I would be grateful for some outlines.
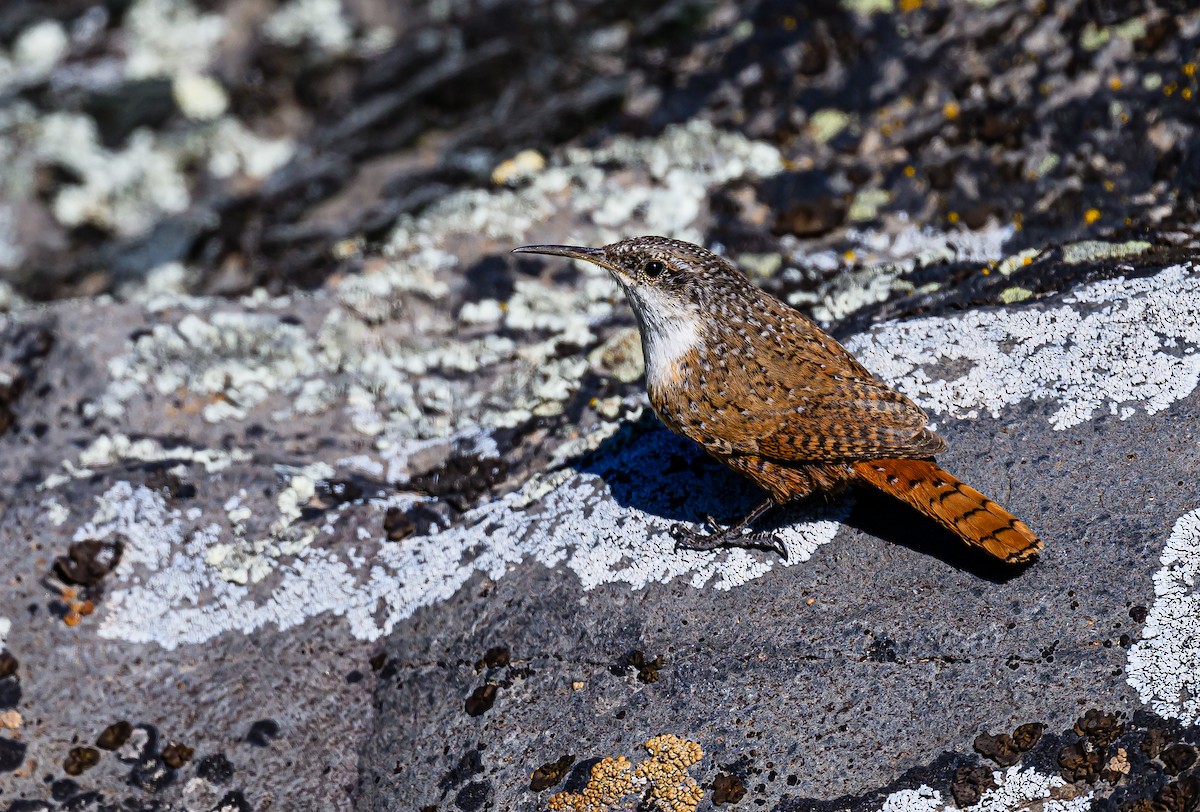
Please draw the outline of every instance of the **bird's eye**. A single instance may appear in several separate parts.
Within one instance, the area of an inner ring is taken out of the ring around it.
[[[650,277],[657,277],[665,271],[665,267],[664,263],[658,260],[650,260],[644,265],[643,270],[646,275]]]

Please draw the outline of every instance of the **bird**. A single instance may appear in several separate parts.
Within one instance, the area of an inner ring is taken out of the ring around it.
[[[703,531],[681,525],[673,527],[677,549],[712,550],[724,547],[771,548],[786,557],[786,548],[773,535],[746,531],[772,508],[819,494],[832,497],[851,485],[867,486],[904,502],[962,539],[966,544],[1008,564],[1028,563],[1042,548],[1042,542],[1025,523],[936,464],[935,456],[947,448],[945,440],[929,428],[927,414],[907,397],[870,373],[850,352],[806,316],[755,285],[728,260],[700,246],[659,236],[642,236],[596,248],[561,245],[529,245],[513,249],[513,253],[553,255],[586,261],[606,269],[624,291],[638,325],[644,357],[647,394],[655,413],[668,428],[700,445],[708,454],[765,490],[766,498],[739,521],[723,527],[709,515]]]

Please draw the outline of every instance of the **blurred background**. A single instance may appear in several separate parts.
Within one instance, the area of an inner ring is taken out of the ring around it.
[[[1006,254],[1090,236],[1147,241],[1164,250],[1189,249],[1200,180],[1197,68],[1200,14],[1185,1],[850,0],[813,2],[441,0],[430,2],[367,0],[6,0],[0,7],[0,308],[70,296],[156,291],[223,295],[313,288],[363,269],[402,217],[418,214],[454,191],[519,185],[560,158],[565,144],[594,148],[615,136],[655,137],[674,124],[705,122],[779,148],[786,170],[757,181],[739,178],[703,191],[708,212],[699,237],[734,256],[765,257],[764,278],[788,263],[800,269],[785,281],[795,302],[863,262],[860,234],[927,227],[1005,244]],[[976,284],[979,262],[947,262],[942,281]],[[817,250],[835,261],[804,263]]]

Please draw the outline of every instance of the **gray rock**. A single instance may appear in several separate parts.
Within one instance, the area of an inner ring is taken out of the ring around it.
[[[573,515],[540,515],[549,535],[558,521],[584,537],[562,550],[572,568],[521,565],[497,579],[481,573],[447,601],[417,612],[387,642],[388,671],[381,683],[374,734],[363,751],[361,809],[391,809],[417,798],[416,806],[475,808],[458,797],[469,788],[507,809],[540,809],[546,797],[528,789],[531,770],[570,753],[580,762],[623,754],[639,762],[644,740],[668,732],[700,743],[706,755],[691,772],[706,786],[721,770],[739,775],[751,798],[787,810],[839,797],[835,808],[878,808],[887,787],[912,770],[950,801],[951,763],[968,763],[976,735],[1034,722],[1067,732],[1087,707],[1139,715],[1148,677],[1191,672],[1197,638],[1194,614],[1135,645],[1144,628],[1130,608],[1153,603],[1164,540],[1173,532],[1188,539],[1174,567],[1196,568],[1197,518],[1188,483],[1197,463],[1195,377],[1187,377],[1185,398],[1144,408],[1130,400],[1127,420],[1104,412],[1057,432],[1051,422],[1067,391],[1002,408],[999,416],[939,423],[952,446],[941,462],[1030,521],[1048,543],[1039,561],[1019,572],[973,557],[939,529],[885,499],[861,495],[847,505],[846,525],[802,562],[782,568],[767,554],[729,553],[719,557],[764,559],[770,570],[727,590],[673,576],[631,590],[611,561],[639,544],[619,537],[620,526],[581,528]],[[731,517],[748,502],[744,488],[659,429],[651,429],[622,447],[600,450],[584,471],[599,472],[599,482],[576,482],[619,504],[635,534],[647,532],[633,517],[694,518],[715,501]],[[1059,301],[1042,308],[940,319],[947,354],[968,322],[1034,321],[1039,313],[1087,310]],[[1194,299],[1171,296],[1191,340],[1163,354],[1195,369]],[[1136,283],[1105,289],[1131,291],[1103,302],[1100,311],[1111,324],[1145,304]],[[1102,369],[1074,366],[1058,373],[1095,388],[1113,384],[1111,373],[1142,377],[1147,368]],[[1173,697],[1150,702],[1157,712],[1195,722],[1196,702]],[[498,686],[493,706],[475,718],[463,704],[484,683]],[[477,662],[493,646],[507,647],[512,661],[501,669]],[[660,658],[656,680],[647,682],[629,662]],[[1129,646],[1151,655],[1156,669],[1132,663]],[[658,531],[655,556],[672,556],[667,535]],[[1112,790],[1082,784],[1078,792],[1100,799]],[[1118,346],[1105,343],[1096,355],[1119,359]],[[935,386],[945,369],[925,367]],[[914,353],[913,347],[892,346],[895,356]]]
[[[667,5],[492,3],[464,15],[453,5],[287,3],[253,21],[247,4],[136,1],[110,11],[77,3],[0,11],[4,94],[0,136],[0,344],[0,795],[15,810],[512,809],[570,808],[570,793],[612,790],[611,808],[715,807],[937,812],[952,804],[988,811],[1192,810],[1198,787],[1200,507],[1194,497],[1200,294],[1194,266],[1196,11],[1036,3],[921,7],[884,15],[863,1],[780,16],[770,4]],[[756,498],[748,485],[664,430],[646,408],[630,314],[599,270],[508,255],[513,244],[569,240],[597,244],[641,232],[688,238],[746,259],[758,282],[836,330],[871,368],[927,407],[952,446],[941,463],[1027,520],[1048,542],[1036,564],[1015,572],[976,558],[901,506],[862,493],[773,515],[789,559],[756,552],[674,552],[671,524],[736,516]],[[83,109],[83,101],[130,92],[151,96],[149,109]]]
[[[815,798],[867,810],[889,803],[949,803],[956,768],[976,764],[975,737],[1035,722],[1047,726],[1047,743],[994,781],[997,809],[1046,796],[1075,721],[1089,708],[1125,713],[1131,749],[1148,728],[1193,724],[1199,712],[1189,687],[1198,633],[1186,603],[1194,589],[1196,508],[1186,484],[1198,464],[1194,429],[1200,289],[1189,267],[1090,284],[1038,303],[883,324],[849,342],[869,364],[928,406],[952,446],[941,462],[1027,519],[1048,542],[1040,561],[1016,573],[979,560],[901,506],[860,494],[775,517],[790,554],[673,552],[668,526],[713,512],[731,518],[754,500],[750,487],[656,424],[635,389],[617,397],[615,419],[585,406],[603,391],[530,373],[519,360],[545,332],[577,330],[570,318],[540,322],[516,348],[445,336],[392,362],[428,361],[419,379],[360,352],[404,327],[360,312],[352,290],[291,301],[73,305],[9,314],[4,330],[53,329],[54,341],[29,371],[4,443],[4,644],[19,660],[10,782],[17,798],[44,799],[77,747],[94,745],[108,726],[127,721],[143,741],[128,759],[107,751],[75,780],[113,799],[127,793],[193,809],[236,790],[252,805],[393,808],[538,808],[552,792],[581,789],[595,760],[625,754],[636,766],[651,759],[642,744],[665,733],[698,744],[704,756],[687,770],[709,799],[737,778],[750,798],[788,810]],[[495,393],[451,425],[429,420],[438,380],[459,398],[476,387]],[[1167,777],[1138,759],[1115,791],[1155,794]],[[528,788],[534,770],[572,755],[568,778],[539,793]],[[455,347],[495,353],[464,383]],[[1053,791],[1100,799],[1112,789],[1083,781]],[[585,375],[587,346],[569,353],[559,375]],[[420,381],[417,412],[405,411],[403,381]],[[198,766],[222,758],[233,768],[217,782]],[[419,316],[423,303],[400,294],[397,306]],[[526,410],[516,431],[502,427],[515,407]],[[525,307],[518,288],[507,316]]]

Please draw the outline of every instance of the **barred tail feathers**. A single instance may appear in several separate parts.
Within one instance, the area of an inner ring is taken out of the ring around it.
[[[966,543],[1008,563],[1021,563],[1029,560],[1042,549],[1042,543],[1029,527],[998,504],[956,478],[931,461],[915,459],[885,459],[858,462],[853,466],[860,480],[908,504],[962,538]]]

